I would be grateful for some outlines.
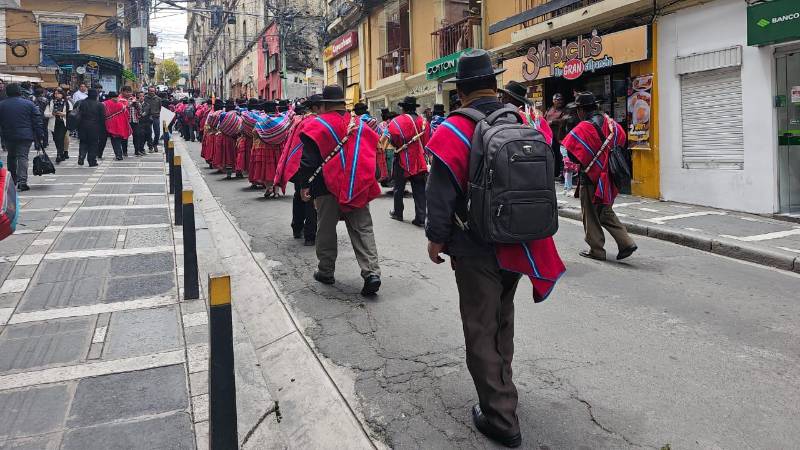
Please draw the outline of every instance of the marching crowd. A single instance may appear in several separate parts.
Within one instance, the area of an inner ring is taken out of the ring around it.
[[[322,284],[333,284],[337,252],[337,223],[344,221],[363,279],[362,296],[376,295],[382,283],[369,203],[382,194],[380,185],[392,181],[394,205],[389,218],[403,222],[405,187],[410,183],[414,204],[412,224],[425,228],[430,261],[439,264],[447,253],[455,274],[466,345],[467,364],[480,400],[471,410],[475,427],[489,438],[509,447],[520,446],[522,438],[516,413],[518,397],[512,378],[514,312],[513,299],[520,279],[526,275],[532,284],[534,301],[545,301],[565,271],[553,239],[557,226],[554,174],[557,162],[578,173],[576,194],[581,200],[587,248],[580,256],[605,260],[603,227],[608,230],[618,245],[617,260],[629,257],[637,248],[611,208],[620,183],[614,168],[616,152],[625,145],[626,133],[613,119],[598,110],[597,99],[589,92],[580,92],[571,106],[576,120],[556,138],[544,115],[531,106],[524,86],[513,82],[499,90],[490,57],[484,50],[470,50],[461,55],[455,79],[461,108],[445,117],[443,106],[437,104],[430,119],[419,115],[415,97],[406,97],[399,105],[399,114],[382,109],[380,119],[370,115],[365,104],[359,102],[348,112],[342,88],[331,85],[302,102],[246,100],[206,101],[196,107],[190,102],[178,114],[185,139],[202,141],[201,155],[211,168],[230,177],[245,178],[267,198],[280,195],[291,181],[294,187],[291,227],[295,238],[315,247],[318,265],[313,278]],[[563,111],[550,111],[546,115],[562,115]]]

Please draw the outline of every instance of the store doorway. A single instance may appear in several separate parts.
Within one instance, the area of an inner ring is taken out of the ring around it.
[[[792,214],[800,214],[800,48],[793,51],[776,55],[776,84],[777,88],[776,103],[778,118],[778,161],[779,207],[781,213]]]

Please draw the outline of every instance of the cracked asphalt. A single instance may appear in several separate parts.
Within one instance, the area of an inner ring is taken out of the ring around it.
[[[636,237],[640,251],[626,263],[590,261],[576,255],[583,246],[581,224],[563,219],[556,240],[568,271],[549,300],[534,306],[529,285],[521,283],[517,295],[514,378],[520,392],[519,414],[523,435],[523,448],[558,449],[683,448],[793,448],[800,439],[800,429],[796,426],[800,385],[799,275],[736,261],[649,238]],[[316,263],[313,250],[290,236],[291,196],[267,200],[241,180],[229,180],[208,170],[199,157],[199,144],[188,144],[214,195],[249,237],[251,250],[265,255],[269,269],[321,355],[343,369],[356,396],[353,406],[362,416],[373,437],[393,448],[495,448],[472,428],[469,409],[477,398],[464,362],[464,350],[455,283],[448,264],[434,265],[427,260],[423,231],[409,224],[389,220],[390,197],[381,198],[371,204],[384,283],[378,298],[366,300],[358,295],[362,281],[344,228],[340,226],[339,255],[335,286],[322,286],[311,279]]]

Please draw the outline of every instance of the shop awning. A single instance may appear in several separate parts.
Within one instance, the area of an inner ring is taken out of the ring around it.
[[[71,64],[74,67],[84,65],[90,61],[96,62],[101,70],[119,73],[121,73],[123,69],[123,65],[116,61],[105,57],[95,55],[78,53],[48,53],[48,56],[54,60],[59,65]]]
[[[41,83],[44,81],[41,78],[37,77],[26,76],[11,74],[0,73],[0,79],[7,83],[13,82],[18,83],[22,82]]]

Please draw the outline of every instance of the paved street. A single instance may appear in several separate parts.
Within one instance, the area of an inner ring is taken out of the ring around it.
[[[576,255],[583,246],[581,225],[563,218],[557,241],[568,271],[549,301],[535,306],[524,282],[517,295],[515,377],[520,393],[519,413],[526,448],[662,448],[793,448],[800,437],[796,424],[796,405],[799,399],[798,358],[800,305],[795,301],[800,279],[795,273],[736,260],[637,235],[640,251],[625,263],[590,261]],[[213,194],[250,239],[245,239],[275,280],[317,352],[327,360],[333,378],[374,439],[395,448],[486,448],[492,445],[474,430],[467,410],[477,399],[466,367],[455,285],[449,266],[429,263],[421,230],[409,224],[389,220],[390,199],[382,198],[371,204],[384,278],[379,297],[367,301],[358,295],[362,282],[344,230],[340,227],[340,255],[334,287],[313,283],[314,251],[290,236],[291,197],[268,201],[242,181],[230,180],[209,171],[199,157],[199,144],[187,144]],[[278,402],[283,393],[272,392]]]
[[[181,234],[171,226],[162,153],[115,162],[109,145],[99,167],[77,166],[77,139],[71,149],[72,158],[58,166],[56,175],[30,178],[31,190],[21,196],[22,213],[16,233],[0,244],[0,449],[194,449],[207,431],[207,317],[204,300],[179,302],[179,276],[182,272]]]

